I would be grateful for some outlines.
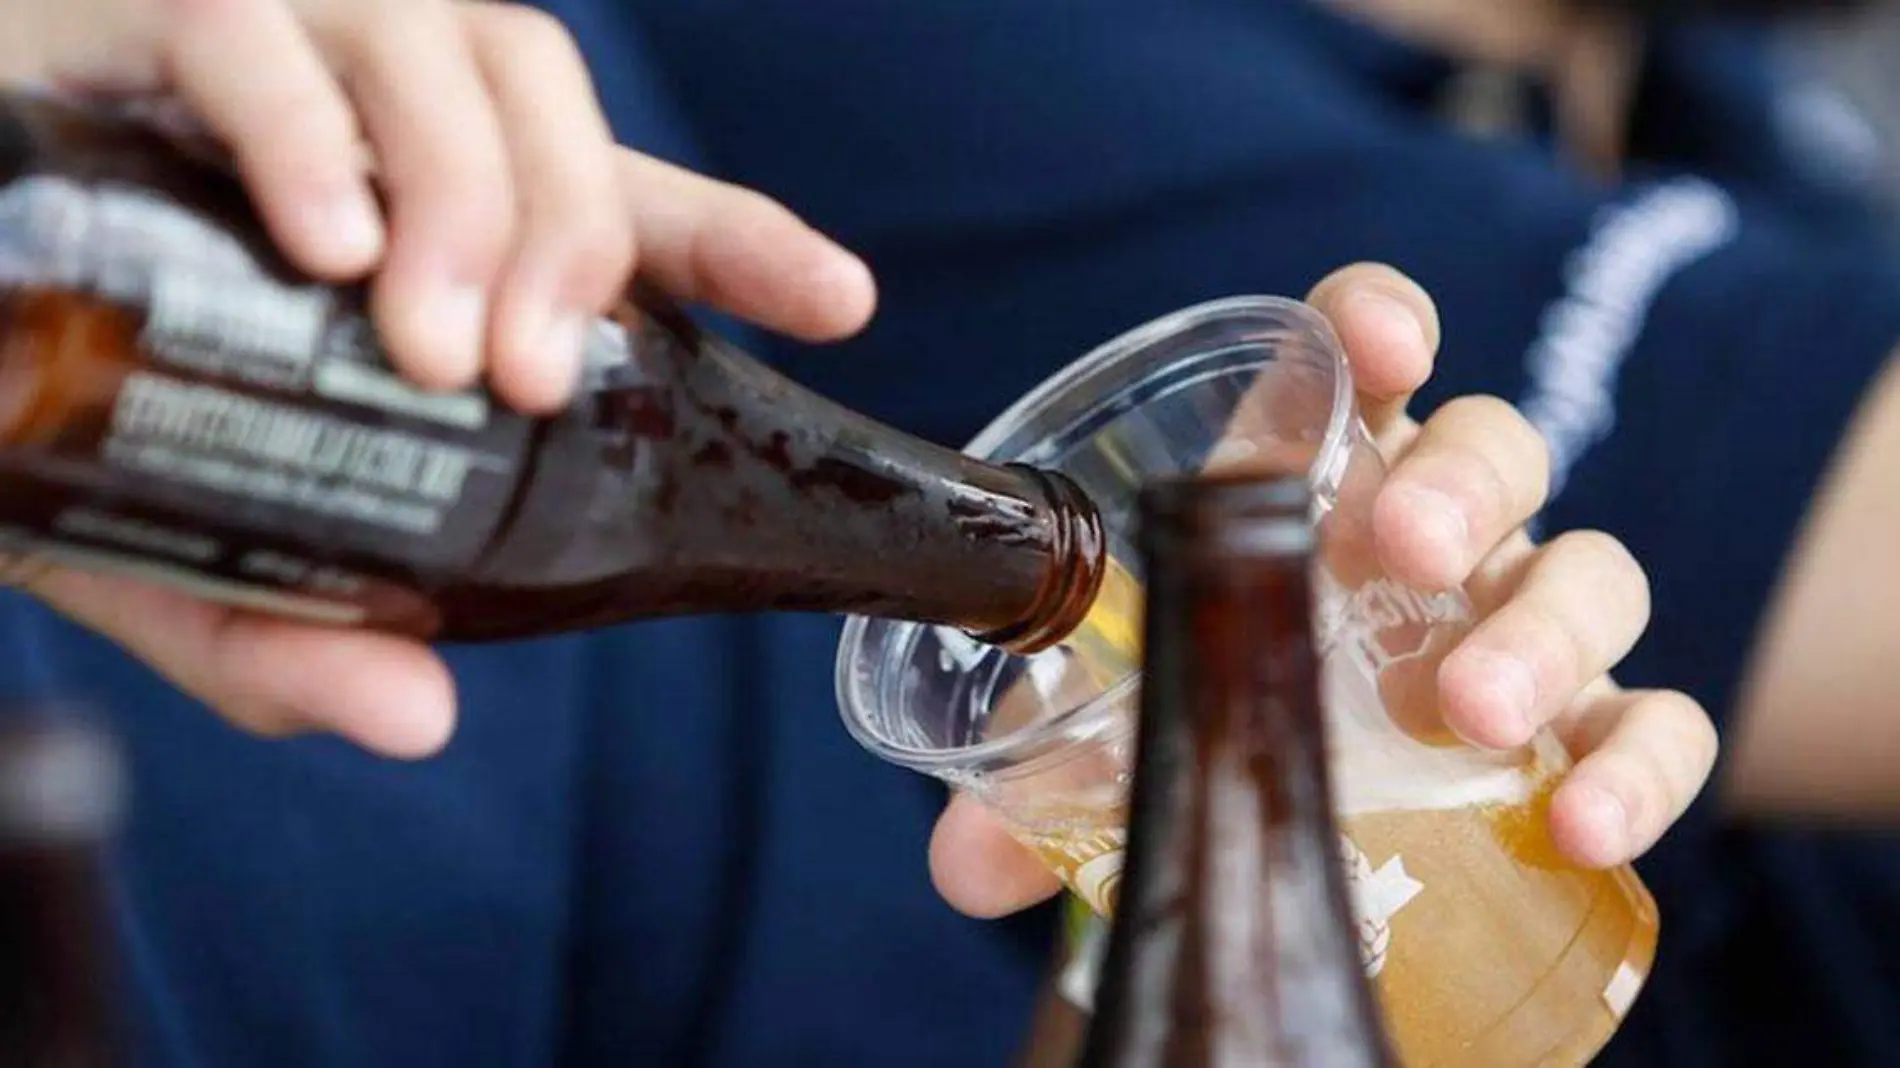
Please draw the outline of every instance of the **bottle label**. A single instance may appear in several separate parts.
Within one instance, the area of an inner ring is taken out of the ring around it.
[[[1081,897],[1102,914],[1112,915],[1118,898],[1123,871],[1124,852],[1120,845],[1091,858],[1077,868],[1071,878],[1071,883]]]
[[[136,187],[37,172],[0,187],[0,487],[0,523],[12,531],[13,552],[155,578],[209,599],[342,622],[365,611],[413,613],[427,588],[471,567],[494,536],[515,496],[533,430],[529,420],[495,408],[481,393],[431,394],[409,386],[386,362],[356,292],[286,280],[260,235],[230,224],[212,194],[182,178],[172,189],[154,162]]]
[[[54,540],[39,539],[23,532],[0,529],[0,560],[20,560],[107,575],[114,575],[169,586],[199,599],[322,625],[349,626],[363,622],[367,614],[365,607],[341,593],[331,599],[286,593],[267,586],[219,579],[191,569],[120,552],[102,551]]]
[[[1336,813],[1345,822],[1372,813],[1461,809],[1482,805],[1523,805],[1536,785],[1526,774],[1526,753],[1482,750],[1462,744],[1440,744],[1409,733],[1401,724],[1443,733],[1437,702],[1437,665],[1469,626],[1470,606],[1461,593],[1424,594],[1381,576],[1353,588],[1344,587],[1323,568],[1315,572],[1317,615],[1315,630],[1322,663],[1322,680]]]
[[[1377,869],[1373,868],[1367,856],[1348,836],[1340,834],[1340,845],[1357,927],[1362,960],[1368,978],[1377,978],[1383,971],[1391,940],[1392,919],[1424,890],[1424,885],[1408,874],[1401,856],[1395,854]]]
[[[1393,919],[1426,888],[1406,870],[1402,857],[1394,855],[1375,870],[1366,854],[1345,834],[1339,835],[1339,844],[1355,921],[1362,964],[1369,979],[1377,979],[1383,972],[1391,944]],[[1083,1012],[1093,1012],[1095,993],[1106,954],[1111,925],[1085,895],[1077,894],[1065,898],[1063,931],[1066,961],[1056,981],[1059,994]],[[1607,1002],[1621,1000],[1625,1010],[1641,980],[1633,975],[1629,981],[1613,982],[1604,995]],[[1112,855],[1119,872],[1120,853]]]
[[[433,440],[411,431],[374,427],[348,416],[241,394],[228,389],[141,371],[128,375],[122,384],[100,453],[112,466],[172,483],[295,509],[308,518],[346,520],[395,535],[442,535],[450,510],[461,501],[471,475],[484,461],[505,469],[505,463],[467,446]]]
[[[1342,655],[1359,671],[1375,677],[1396,665],[1423,656],[1435,628],[1467,622],[1471,617],[1471,607],[1461,591],[1426,593],[1381,576],[1348,590],[1325,574],[1318,600],[1318,617],[1315,626],[1321,656]]]

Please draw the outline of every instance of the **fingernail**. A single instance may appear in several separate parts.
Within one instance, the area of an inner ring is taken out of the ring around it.
[[[337,251],[354,261],[370,261],[381,256],[385,236],[382,221],[373,204],[363,195],[350,195],[331,200],[322,211],[322,225]]]
[[[1473,649],[1463,654],[1465,671],[1474,676],[1473,686],[1496,730],[1491,741],[1507,748],[1527,742],[1532,734],[1531,713],[1536,703],[1538,687],[1534,674],[1528,664],[1514,656],[1485,649]]]
[[[853,315],[858,314],[856,305],[860,295],[875,290],[875,281],[867,264],[853,254],[841,253],[825,257],[812,276],[812,285],[826,317],[842,317],[842,310],[848,308]]]
[[[483,343],[487,322],[485,297],[480,290],[472,287],[456,286],[444,290],[430,301],[423,311],[423,323],[430,345],[446,359],[453,361],[449,376],[459,384],[471,380],[479,373],[482,362]]]
[[[579,314],[558,310],[550,318],[542,331],[539,346],[546,358],[569,362],[577,361],[581,353],[587,323]]]
[[[1628,858],[1633,833],[1626,808],[1619,798],[1607,790],[1592,785],[1578,788],[1579,796],[1571,801],[1577,812],[1577,818],[1583,825],[1587,839],[1603,845],[1597,857],[1604,864],[1618,863]]]
[[[841,291],[848,290],[856,291],[868,288],[874,284],[871,272],[867,264],[857,256],[846,253],[829,258],[830,262],[820,273],[822,282],[833,289]]]
[[[1357,289],[1349,299],[1350,314],[1363,317],[1371,324],[1375,324],[1385,342],[1404,345],[1422,350],[1428,346],[1425,330],[1416,312],[1409,304],[1375,287]]]
[[[1442,561],[1448,573],[1445,577],[1454,582],[1460,580],[1468,568],[1469,524],[1462,509],[1454,499],[1438,490],[1423,486],[1403,483],[1390,488],[1404,509],[1411,513],[1413,525],[1428,551]]]
[[[536,368],[549,380],[546,395],[551,406],[564,402],[579,378],[586,331],[590,320],[578,314],[562,310],[556,311],[542,329],[536,355]]]

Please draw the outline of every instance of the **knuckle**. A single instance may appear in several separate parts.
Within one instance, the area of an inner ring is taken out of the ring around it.
[[[1479,394],[1460,397],[1449,402],[1441,409],[1474,443],[1475,451],[1486,457],[1497,472],[1500,480],[1511,492],[1511,498],[1534,506],[1542,501],[1547,491],[1551,454],[1546,438],[1513,404],[1499,397]]]
[[[550,218],[533,223],[536,233],[525,240],[541,251],[535,255],[549,257],[565,292],[573,298],[591,304],[607,300],[623,288],[631,271],[635,248],[632,228],[628,226],[604,226],[568,218]]]
[[[777,225],[800,222],[798,216],[788,207],[774,197],[756,190],[722,182],[715,182],[715,188],[722,197],[730,210],[766,224]]]
[[[348,150],[359,142],[362,131],[356,115],[339,95],[320,85],[284,84],[275,86],[259,86],[254,90],[253,111],[260,116],[270,116],[272,127],[263,139],[246,139],[232,147],[236,155],[284,174],[305,177],[354,170]]]
[[[513,56],[531,63],[580,61],[581,52],[572,34],[560,19],[543,10],[518,3],[469,5],[474,10],[479,11],[484,31],[499,42],[504,42]]]
[[[596,213],[570,213],[553,224],[575,254],[587,263],[605,263],[618,271],[632,254],[636,239],[635,229],[631,218],[624,212],[607,211]]]
[[[1394,266],[1380,261],[1360,260],[1331,271],[1309,289],[1306,299],[1324,314],[1330,313],[1335,305],[1347,292],[1364,288],[1381,290],[1404,303],[1413,304],[1427,311],[1433,311],[1432,301],[1423,288],[1409,276]]]
[[[1615,792],[1624,802],[1633,832],[1645,842],[1652,842],[1672,820],[1678,810],[1679,790],[1669,767],[1654,748],[1646,746],[1617,754],[1619,770]]]
[[[729,295],[719,292],[726,283],[726,273],[721,266],[722,254],[729,251],[733,243],[765,245],[803,226],[798,216],[774,198],[756,191],[715,181],[698,211],[699,220],[692,227],[688,254],[691,272],[712,290],[701,295],[701,299],[719,299]]]
[[[1596,656],[1586,637],[1550,605],[1532,601],[1519,606],[1509,622],[1517,638],[1547,670],[1539,674],[1552,675],[1570,688],[1584,681],[1586,671]]]
[[[447,258],[459,267],[463,280],[473,282],[493,277],[514,242],[518,215],[511,183],[505,176],[491,174],[485,178],[458,185],[434,205],[434,218],[427,227],[429,243],[438,243]]]
[[[1507,411],[1498,416],[1500,431],[1509,438],[1508,445],[1515,455],[1520,456],[1525,467],[1535,477],[1540,499],[1547,489],[1551,466],[1551,452],[1547,437],[1515,407],[1507,405]]]
[[[1485,394],[1469,394],[1459,396],[1445,402],[1439,409],[1440,416],[1466,424],[1483,425],[1487,422],[1509,417],[1517,417],[1516,410],[1506,401],[1496,396]]]
[[[442,0],[326,0],[316,5],[308,22],[311,31],[349,76],[359,68],[397,67],[409,46],[445,39],[440,35],[446,15]]]
[[[1431,415],[1422,428],[1421,448],[1459,469],[1461,480],[1473,484],[1473,490],[1482,493],[1485,500],[1502,511],[1517,494],[1511,473],[1502,462],[1509,452],[1500,448],[1488,431],[1496,419],[1492,413],[1496,398],[1480,396],[1462,396],[1447,402]]]
[[[162,25],[175,30],[230,16],[240,9],[242,0],[155,0],[155,9]]]
[[[529,205],[516,241],[524,254],[552,264],[561,284],[577,296],[590,300],[604,299],[623,288],[632,267],[636,249],[636,235],[631,212],[601,208],[614,203],[611,167],[588,168],[577,166],[538,182],[538,188],[522,192]]]
[[[610,227],[588,228],[575,246],[573,253],[575,284],[584,296],[592,300],[605,300],[624,288],[632,271],[636,253],[635,237],[631,225],[618,225]]]
[[[1638,775],[1624,790],[1625,802],[1630,805],[1629,818],[1633,834],[1643,848],[1655,842],[1671,823],[1678,808],[1674,789],[1652,759],[1638,756]]]
[[[1698,780],[1712,768],[1719,748],[1719,735],[1712,719],[1698,702],[1686,694],[1676,691],[1665,691],[1658,694],[1656,700],[1663,710],[1666,721],[1672,725],[1676,744],[1673,748],[1683,756]]]
[[[1644,696],[1636,711],[1639,721],[1631,725],[1645,734],[1645,741],[1639,750],[1652,765],[1657,786],[1662,792],[1667,814],[1675,814],[1685,810],[1699,791],[1713,767],[1719,745],[1719,738],[1713,722],[1698,702],[1680,691],[1654,691]]]
[[[384,21],[385,25],[426,26],[436,27],[453,26],[456,11],[463,5],[459,0],[319,0],[323,7],[353,22],[372,17]],[[388,38],[386,31],[370,26],[364,32],[369,35]],[[414,42],[396,38],[396,44],[409,44]]]
[[[1550,543],[1549,550],[1554,565],[1568,569],[1580,578],[1587,578],[1589,592],[1596,603],[1609,605],[1647,621],[1651,604],[1651,589],[1647,572],[1626,545],[1616,537],[1600,530],[1585,529],[1565,532]]]

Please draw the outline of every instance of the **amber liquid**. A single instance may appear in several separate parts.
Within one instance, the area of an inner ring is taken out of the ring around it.
[[[1007,788],[1012,802],[999,812],[1011,834],[1094,911],[1112,915],[1119,890],[1122,853],[1126,840],[1126,780],[1129,773],[1126,747],[1089,745],[1052,766],[1017,770]],[[1127,685],[1140,668],[1143,588],[1122,565],[1107,557],[1099,593],[1082,620],[1060,645],[1067,658],[1052,690],[1024,678],[998,696],[986,724],[991,737],[1007,736],[1055,710],[1074,708],[1095,700],[1110,702],[1105,716],[1125,718],[1132,726],[1137,690]]]
[[[1110,557],[1106,562],[1098,593],[1086,616],[1064,642],[1079,672],[1098,689],[1106,689],[1140,669],[1144,595],[1140,583],[1120,564]]]
[[[1382,957],[1374,985],[1403,1063],[1414,1068],[1584,1064],[1610,1039],[1651,968],[1659,929],[1658,912],[1645,886],[1626,868],[1598,871],[1579,869],[1562,860],[1549,836],[1548,806],[1560,776],[1547,775],[1526,805],[1365,814],[1343,820],[1344,831],[1374,872],[1397,859],[1423,889],[1381,924],[1361,924],[1362,950]]]
[[[1537,783],[1525,803],[1351,814],[1340,821],[1360,856],[1347,858],[1349,873],[1357,860],[1374,873],[1396,860],[1423,889],[1386,920],[1361,923],[1362,950],[1377,960],[1374,986],[1400,1059],[1411,1068],[1583,1064],[1606,1043],[1621,1023],[1652,965],[1659,931],[1659,914],[1647,889],[1628,867],[1604,871],[1580,869],[1561,858],[1549,833],[1549,805],[1562,773],[1534,764],[1524,773]],[[1113,916],[1120,890],[1125,810],[1118,806],[1044,822],[1016,834],[1080,899],[1105,916]],[[1067,644],[1088,687],[1105,688],[1138,668],[1143,589],[1125,569],[1111,566],[1099,599]],[[1403,697],[1388,686],[1388,701]],[[1072,777],[1087,769],[1064,769]]]

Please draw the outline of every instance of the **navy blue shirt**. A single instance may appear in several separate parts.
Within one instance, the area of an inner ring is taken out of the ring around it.
[[[1628,540],[1652,571],[1657,619],[1620,675],[1631,684],[1685,686],[1719,712],[1731,702],[1778,567],[1854,402],[1900,337],[1900,263],[1851,191],[1852,159],[1801,139],[1752,34],[1686,27],[1658,41],[1647,66],[1629,180],[1600,186],[1567,170],[1536,126],[1502,140],[1457,134],[1437,117],[1453,68],[1296,2],[681,0],[657,6],[551,0],[578,34],[620,136],[656,153],[768,189],[866,255],[883,281],[883,311],[865,337],[822,353],[757,337],[761,349],[817,388],[914,431],[955,444],[1066,359],[1153,314],[1240,291],[1298,293],[1342,262],[1381,258],[1414,274],[1439,298],[1447,339],[1430,401],[1477,389],[1518,399],[1551,437],[1560,489],[1544,527],[1601,526]],[[677,621],[518,647],[451,652],[466,711],[445,755],[416,767],[387,764],[324,740],[266,743],[242,738],[98,641],[17,600],[0,606],[1,689],[90,696],[115,715],[135,757],[135,821],[116,868],[131,1008],[147,1066],[1005,1065],[1021,1033],[1050,934],[1045,913],[991,925],[956,918],[928,889],[923,847],[941,792],[858,751],[835,722],[829,672],[835,624],[802,618]],[[1900,931],[1900,854],[1878,841],[1764,832],[1720,824],[1706,802],[1641,866],[1666,918],[1657,972],[1602,1064],[1900,1063],[1900,978],[1882,950]]]

